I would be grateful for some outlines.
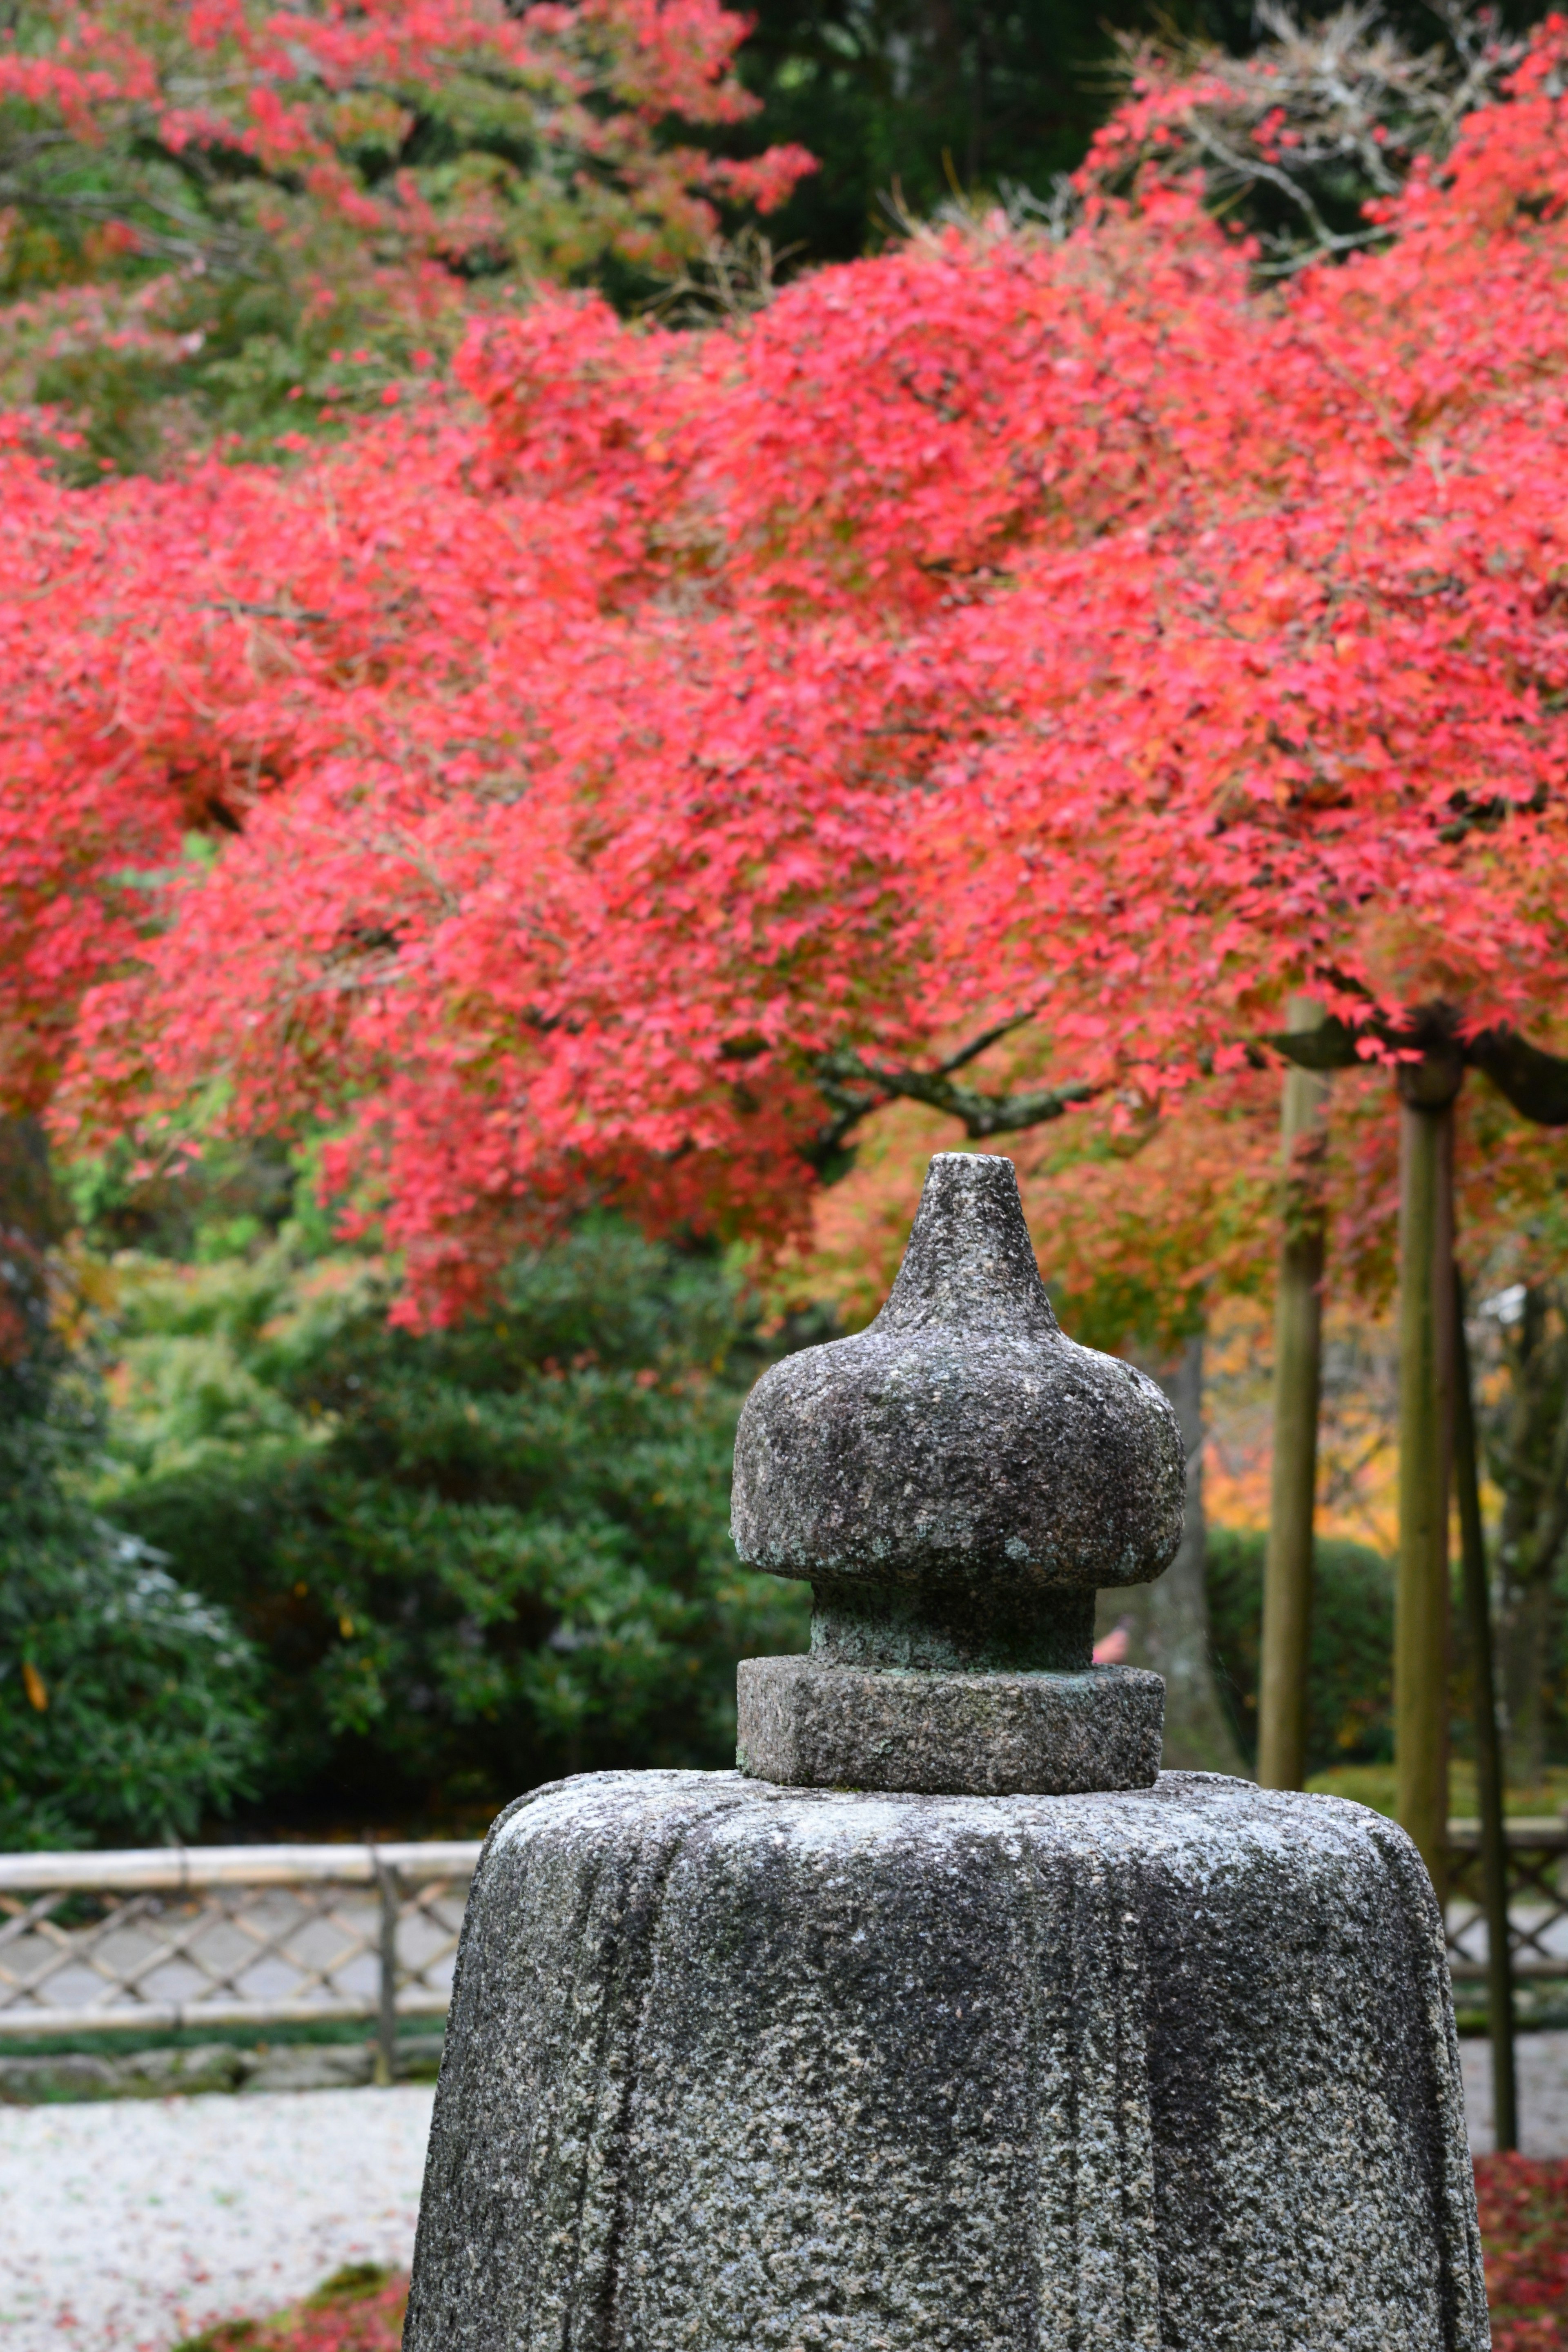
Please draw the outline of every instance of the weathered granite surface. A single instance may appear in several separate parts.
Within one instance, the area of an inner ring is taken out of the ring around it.
[[[1178,1546],[1185,1501],[1185,1458],[1173,1412],[1158,1385],[1131,1365],[1074,1344],[1061,1333],[1037,1271],[1011,1161],[993,1155],[940,1154],[931,1160],[904,1261],[885,1307],[864,1334],[796,1353],[764,1373],[742,1411],[735,1452],[731,1532],[743,1560],[813,1582],[811,1666],[779,1659],[741,1670],[737,1758],[743,1772],[785,1783],[963,1793],[1047,1792],[1147,1785],[1158,1771],[1161,1694],[1091,1668],[1095,1587],[1157,1577]]]
[[[744,1774],[801,1787],[994,1795],[1080,1792],[1151,1786],[1160,1767],[1165,1685],[1157,1674],[1115,1665],[1090,1666],[1075,1674],[950,1673],[825,1665],[816,1657],[781,1656],[742,1661],[738,1667],[738,1767]]]
[[[1152,1790],[1076,1797],[953,1798],[795,1792],[730,1774],[592,1775],[536,1791],[500,1818],[470,1894],[428,2162],[406,2335],[407,2352],[1479,2352],[1489,2338],[1441,1927],[1420,1857],[1397,1827],[1355,1806],[1203,1776],[1165,1775]]]
[[[810,1580],[844,1603],[857,1587],[914,1592],[952,1626],[952,1653],[919,1658],[896,1643],[885,1664],[1021,1668],[1087,1665],[1091,1617],[1077,1612],[1082,1656],[1028,1654],[1028,1628],[1052,1622],[1041,1597],[1152,1579],[1173,1556],[1184,1520],[1185,1464],[1173,1412],[1157,1384],[1129,1363],[1079,1346],[1062,1334],[1039,1276],[1010,1160],[952,1152],[933,1157],[902,1266],[884,1308],[862,1334],[795,1353],[766,1371],[746,1401],[737,1433],[731,1525],[740,1556],[751,1565]],[[998,1608],[1013,1612],[1002,1654],[987,1633]]]

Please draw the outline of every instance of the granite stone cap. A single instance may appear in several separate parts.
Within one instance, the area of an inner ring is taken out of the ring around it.
[[[1159,1776],[1165,1685],[1159,1675],[1121,1665],[1092,1666],[1078,1674],[826,1668],[810,1657],[788,1656],[742,1661],[738,1670],[738,1766],[748,1776],[795,1787],[998,1796],[1081,1793],[1152,1786]]]
[[[860,1585],[988,1599],[992,1607],[1152,1580],[1168,1565],[1181,1538],[1185,1462],[1173,1411],[1155,1382],[1129,1363],[1079,1345],[1062,1334],[1039,1276],[1011,1161],[991,1155],[944,1153],[932,1159],[902,1266],[885,1307],[864,1333],[792,1354],[765,1373],[745,1402],[735,1446],[731,1531],[743,1561],[838,1593]]]

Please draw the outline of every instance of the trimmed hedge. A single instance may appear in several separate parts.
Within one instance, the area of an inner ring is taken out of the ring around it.
[[[1308,1774],[1342,1764],[1387,1762],[1392,1756],[1393,1565],[1370,1546],[1326,1538],[1314,1546],[1314,1589],[1308,1681]],[[1265,1538],[1261,1532],[1212,1527],[1208,1531],[1206,1580],[1211,1638],[1223,1701],[1249,1765],[1255,1763]]]

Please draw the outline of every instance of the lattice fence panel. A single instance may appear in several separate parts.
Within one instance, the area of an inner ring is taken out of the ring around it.
[[[440,2000],[443,2011],[448,2002],[468,1884],[465,1881],[435,1881],[401,1893],[398,1907],[397,1950],[397,1997],[399,2007],[411,2008],[414,1999]]]
[[[441,2015],[447,2004],[468,1882],[466,1875],[409,1884],[392,1874],[386,1887],[317,1879],[296,1885],[222,1885],[176,1892],[52,1889],[37,1893],[0,1890],[0,2033],[249,2021],[374,2016],[383,2012],[384,1898],[395,1908],[394,2006],[402,2015]]]
[[[1555,1823],[1527,1827],[1512,1822],[1508,1830],[1508,1870],[1510,1938],[1516,1979],[1568,1978],[1568,1826]],[[1451,1837],[1448,1852],[1447,1939],[1451,1969],[1457,1981],[1484,1981],[1487,1947],[1479,1838],[1469,1832]]]

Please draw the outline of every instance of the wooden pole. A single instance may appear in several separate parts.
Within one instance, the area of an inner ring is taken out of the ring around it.
[[[1448,1430],[1452,1399],[1452,1106],[1462,1071],[1457,1057],[1430,1054],[1401,1069],[1400,1234],[1399,1556],[1396,1586],[1394,1675],[1397,1817],[1419,1847],[1441,1902],[1445,1893],[1447,1754],[1448,1549],[1447,1545]]]
[[[1460,1529],[1466,1612],[1475,1683],[1474,1724],[1483,1895],[1488,1937],[1489,2031],[1492,2063],[1494,2147],[1500,2151],[1518,2147],[1512,1969],[1507,1900],[1507,1854],[1500,1748],[1497,1719],[1491,1620],[1484,1535],[1479,1499],[1479,1475],[1471,1376],[1465,1329],[1463,1280],[1456,1264],[1452,1276],[1456,1353],[1454,1467]]]
[[[379,1891],[379,2001],[373,2077],[376,2086],[390,2087],[395,2080],[397,2025],[397,1935],[402,1891],[396,1871],[387,1864],[368,1837]]]
[[[1303,1784],[1306,1759],[1307,1692],[1321,1344],[1321,1286],[1326,1243],[1322,1183],[1328,1077],[1291,1066],[1282,1089],[1282,1153],[1284,1165],[1275,1326],[1271,1496],[1264,1583],[1259,1701],[1258,1780],[1266,1788],[1298,1790]],[[1287,1008],[1287,1024],[1292,1033],[1318,1026],[1321,1011],[1310,999],[1294,998]]]

